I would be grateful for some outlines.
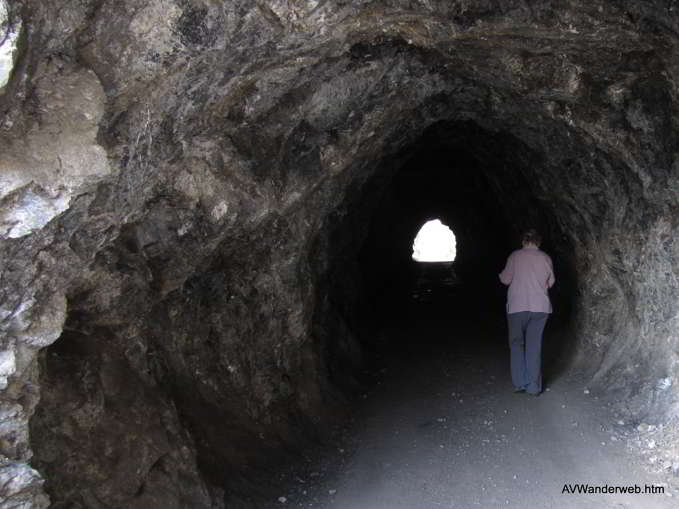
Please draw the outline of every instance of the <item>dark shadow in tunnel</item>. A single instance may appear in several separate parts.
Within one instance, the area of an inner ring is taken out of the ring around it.
[[[437,327],[473,335],[484,343],[472,348],[496,350],[507,356],[505,303],[507,288],[497,278],[509,254],[520,246],[520,234],[526,227],[536,227],[543,235],[543,249],[553,258],[558,284],[550,291],[554,309],[546,330],[543,350],[546,385],[558,377],[569,364],[573,351],[569,329],[572,320],[576,283],[568,246],[558,227],[555,211],[537,197],[531,180],[539,170],[539,157],[512,135],[486,131],[471,123],[439,123],[429,128],[416,143],[391,161],[365,187],[370,205],[353,206],[353,210],[370,210],[370,225],[357,257],[360,291],[352,308],[345,302],[350,292],[342,289],[330,292],[360,340],[368,358],[378,366],[380,357],[397,354],[412,355],[416,350],[422,353],[453,345],[455,334],[391,334],[387,331]],[[421,226],[429,219],[439,219],[453,230],[457,240],[457,257],[450,268],[423,265],[412,260],[412,242]],[[346,275],[352,271],[346,265],[338,274]]]

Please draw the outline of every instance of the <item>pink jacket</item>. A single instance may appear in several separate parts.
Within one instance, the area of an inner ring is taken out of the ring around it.
[[[507,303],[507,314],[525,311],[552,313],[552,308],[547,289],[552,287],[555,281],[551,259],[547,254],[535,247],[525,247],[511,253],[504,269],[498,276],[504,285],[509,285]]]

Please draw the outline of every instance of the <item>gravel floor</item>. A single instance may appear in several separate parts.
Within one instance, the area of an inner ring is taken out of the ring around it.
[[[442,320],[421,319],[387,333],[384,340],[394,342],[393,355],[385,359],[378,382],[370,392],[365,394],[335,451],[312,464],[308,470],[289,475],[290,486],[271,507],[305,507],[345,509],[466,508],[482,507],[583,509],[590,508],[675,508],[679,506],[676,479],[652,473],[643,467],[641,457],[630,453],[625,444],[631,426],[612,414],[610,407],[583,385],[582,378],[571,372],[547,379],[545,392],[539,397],[513,393],[508,372],[508,352],[501,331],[490,326],[474,333],[470,327]],[[664,494],[588,493],[569,494],[564,491],[574,484],[601,486],[663,487]]]

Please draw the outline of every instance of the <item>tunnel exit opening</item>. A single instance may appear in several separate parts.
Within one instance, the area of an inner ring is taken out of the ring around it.
[[[439,263],[454,262],[456,255],[456,243],[455,236],[452,230],[438,219],[434,219],[428,221],[422,226],[414,240],[413,247],[413,259],[417,262],[435,262]]]

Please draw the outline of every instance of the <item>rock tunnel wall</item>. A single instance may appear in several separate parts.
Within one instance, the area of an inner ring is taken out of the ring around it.
[[[507,217],[525,217],[536,203],[550,212],[549,233],[557,251],[569,256],[577,273],[576,362],[592,376],[593,389],[614,394],[632,418],[670,423],[679,413],[676,387],[679,370],[677,149],[678,11],[668,2],[323,2],[105,1],[11,2],[9,24],[20,29],[12,74],[0,97],[1,330],[2,505],[47,506],[46,490],[57,507],[75,503],[87,507],[218,507],[244,499],[271,458],[283,460],[342,413],[344,393],[361,361],[360,349],[332,293],[343,267],[350,271],[381,185],[400,167],[397,156],[437,122],[473,126],[486,137],[468,137]]]

